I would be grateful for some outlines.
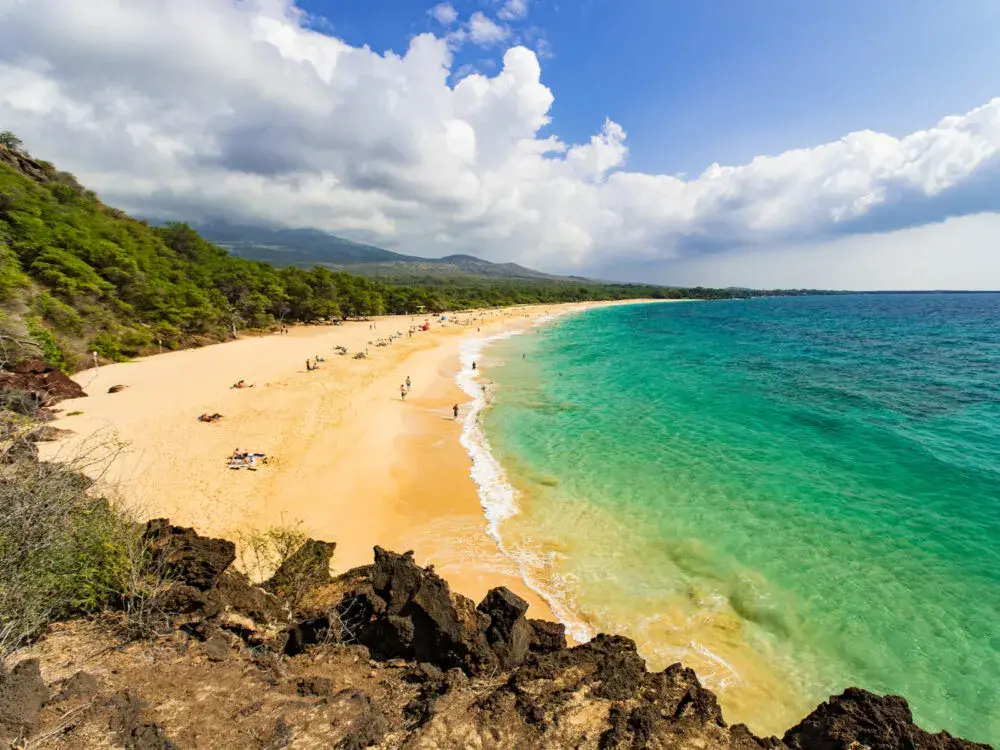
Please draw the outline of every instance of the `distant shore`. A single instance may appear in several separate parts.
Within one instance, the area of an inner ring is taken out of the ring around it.
[[[504,584],[529,600],[533,617],[553,618],[546,604],[521,582],[516,569],[489,538],[476,487],[470,476],[470,459],[459,443],[462,422],[453,418],[452,407],[470,399],[455,383],[461,341],[525,327],[542,317],[628,302],[536,306],[432,315],[390,316],[336,326],[294,327],[286,335],[276,334],[165,354],[79,372],[75,377],[90,397],[62,403],[56,426],[74,431],[74,436],[45,447],[44,458],[70,457],[86,451],[99,460],[91,470],[109,488],[148,517],[165,517],[203,533],[239,540],[241,534],[274,526],[298,526],[308,535],[338,543],[333,566],[340,571],[370,562],[372,546],[414,550],[419,563],[434,565],[456,590],[477,600],[491,587]],[[237,449],[268,456],[254,471],[227,469],[227,458]],[[224,415],[217,423],[202,423],[196,418],[202,413]],[[306,359],[322,357],[316,371],[306,371]],[[412,385],[403,402],[400,387],[409,378]],[[379,340],[398,334],[389,346],[376,346]],[[349,355],[336,355],[333,346],[347,346]],[[354,352],[368,349],[367,359],[353,359]],[[239,379],[254,388],[231,389]],[[118,393],[107,393],[115,385],[127,386]]]

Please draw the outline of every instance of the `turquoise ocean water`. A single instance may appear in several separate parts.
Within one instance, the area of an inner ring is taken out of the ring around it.
[[[490,406],[481,417],[493,454],[518,493],[519,513],[498,528],[504,545],[520,562],[529,583],[546,595],[579,638],[604,630],[632,635],[652,668],[683,660],[719,692],[726,717],[762,732],[780,732],[828,696],[850,685],[905,695],[921,725],[982,741],[1000,742],[1000,295],[864,295],[656,304],[601,309],[567,317],[488,347],[483,377],[493,382]]]

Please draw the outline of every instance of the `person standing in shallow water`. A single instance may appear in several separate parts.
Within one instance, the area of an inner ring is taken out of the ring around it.
[[[453,405],[453,418],[457,420],[459,413],[459,406],[457,403]]]

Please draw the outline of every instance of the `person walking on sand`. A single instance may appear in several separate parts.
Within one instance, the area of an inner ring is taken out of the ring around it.
[[[411,389],[411,380],[409,376],[407,376],[406,379],[405,383],[407,392]]]
[[[401,401],[405,401],[406,396],[407,392],[405,384],[401,384],[400,389]]]
[[[453,406],[453,413],[454,419],[458,420],[457,419],[459,414],[459,406],[456,402]]]

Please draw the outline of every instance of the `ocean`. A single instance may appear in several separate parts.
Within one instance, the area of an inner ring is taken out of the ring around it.
[[[728,722],[746,721],[757,733],[782,733],[830,695],[852,686],[906,696],[920,725],[982,741],[1000,742],[1000,294],[909,294],[828,296],[637,305],[603,308],[555,319],[525,332],[467,344],[460,384],[477,397],[463,431],[491,534],[579,641],[609,631],[633,637],[652,670],[681,660],[718,694]]]

